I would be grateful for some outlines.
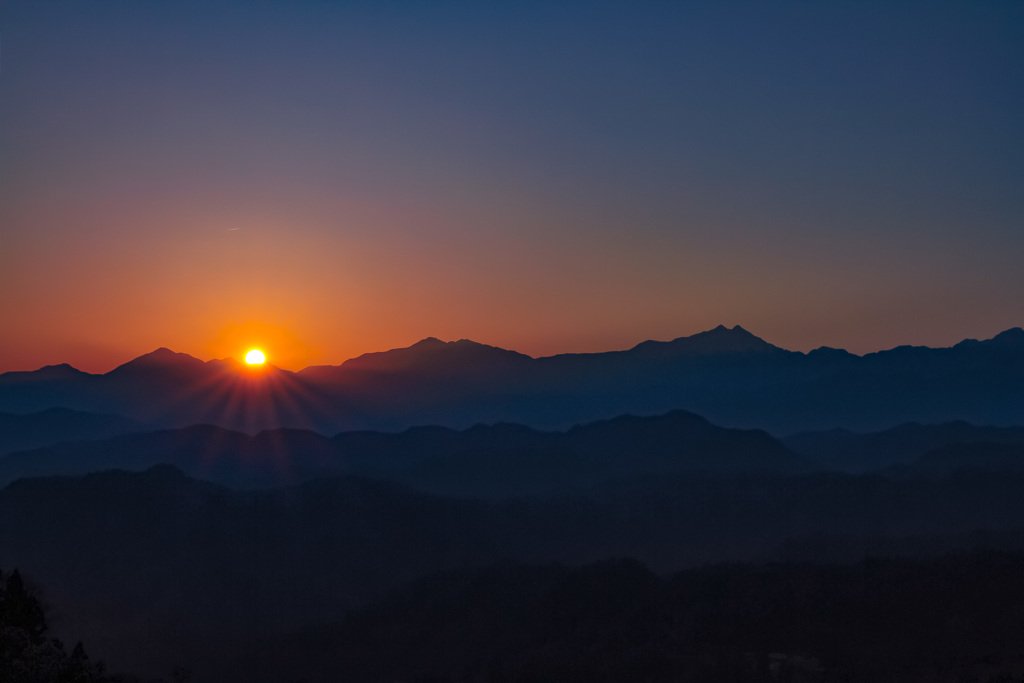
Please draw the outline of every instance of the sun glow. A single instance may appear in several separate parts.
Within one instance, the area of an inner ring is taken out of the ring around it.
[[[254,365],[264,364],[266,359],[263,352],[257,349],[252,349],[246,353],[245,360],[247,364]]]

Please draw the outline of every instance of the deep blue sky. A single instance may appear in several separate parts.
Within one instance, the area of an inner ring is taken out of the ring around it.
[[[0,371],[64,361],[98,371],[161,345],[205,357],[235,354],[258,342],[284,367],[330,362],[431,336],[469,338],[534,354],[624,348],[647,338],[665,339],[737,323],[781,346],[804,350],[826,344],[863,352],[905,343],[944,345],[1024,324],[1024,2],[622,2],[450,3],[22,1],[0,3]]]

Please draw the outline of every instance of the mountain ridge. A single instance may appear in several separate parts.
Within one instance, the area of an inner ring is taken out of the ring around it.
[[[901,345],[860,354],[836,347],[820,346],[805,352],[791,350],[776,346],[738,325],[729,328],[721,324],[711,329],[666,341],[650,339],[642,341],[626,349],[591,352],[565,352],[542,356],[530,356],[517,351],[464,338],[446,342],[436,337],[428,336],[406,347],[399,347],[387,350],[367,352],[343,361],[337,365],[325,364],[307,366],[297,370],[276,369],[300,375],[305,371],[341,367],[362,359],[376,358],[399,352],[430,352],[458,350],[467,348],[491,350],[533,360],[539,360],[575,356],[598,356],[608,354],[619,354],[655,348],[674,348],[680,350],[698,350],[710,353],[723,353],[751,350],[775,350],[806,356],[821,352],[830,353],[836,352],[857,358],[908,350],[923,350],[938,351],[976,345],[995,347],[1024,347],[1024,329],[1018,326],[1006,329],[987,339],[966,338],[949,347],[935,347],[924,345]],[[228,358],[203,360],[187,353],[174,351],[166,347],[160,347],[119,365],[105,373],[91,373],[83,371],[67,363],[52,364],[33,370],[14,370],[0,373],[0,381],[5,377],[20,377],[37,373],[59,377],[66,375],[69,370],[74,374],[91,376],[106,375],[126,367],[179,363],[195,366],[194,361],[205,364],[218,363],[241,365],[238,361]],[[707,347],[708,342],[719,341],[721,345]]]
[[[325,433],[363,429],[392,431],[422,423],[464,428],[479,422],[513,422],[541,429],[558,429],[626,413],[653,415],[679,408],[703,415],[716,424],[765,429],[777,435],[842,427],[869,432],[912,421],[939,422],[961,419],[983,424],[1008,425],[1024,423],[1024,330],[1014,327],[986,340],[968,340],[943,348],[901,346],[860,356],[824,346],[806,353],[779,348],[739,326],[716,328],[667,342],[647,341],[619,351],[534,357],[466,339],[446,342],[431,336],[408,347],[362,355],[336,366],[311,366],[295,373],[272,366],[248,367],[230,359],[205,361],[161,347],[100,376],[67,369],[0,374],[0,412],[32,412],[51,407],[110,413],[168,427],[207,422],[252,433],[268,427],[306,428]]]
[[[559,487],[589,485],[625,476],[687,472],[789,472],[809,469],[806,461],[762,431],[725,429],[683,410],[652,417],[625,416],[574,427],[563,432],[542,432],[517,424],[476,425],[460,431],[434,426],[419,427],[396,433],[372,432],[342,432],[330,438],[308,430],[272,429],[252,435],[203,424],[21,451],[0,458],[0,484],[27,477],[86,474],[110,469],[143,470],[158,464],[172,464],[192,476],[224,484],[260,488],[341,475],[357,475],[389,480],[436,493],[485,496],[548,492]]]

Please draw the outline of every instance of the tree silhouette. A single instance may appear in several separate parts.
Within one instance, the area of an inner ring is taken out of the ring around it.
[[[0,572],[0,683],[113,683],[113,679],[103,676],[103,663],[90,661],[80,641],[69,656],[59,640],[47,638],[48,627],[40,601],[29,592],[19,571],[15,570],[6,577]]]
[[[19,571],[15,569],[0,588],[0,622],[3,626],[23,630],[33,643],[39,643],[48,629],[42,608],[38,600],[27,592],[22,578]]]

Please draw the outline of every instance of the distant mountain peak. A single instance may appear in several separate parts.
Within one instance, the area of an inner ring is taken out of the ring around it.
[[[1003,331],[991,338],[984,340],[980,340],[972,338],[963,340],[953,347],[959,349],[981,349],[994,347],[1007,349],[1024,348],[1024,330],[1020,327],[1014,327]]]
[[[414,370],[423,370],[431,372],[448,371],[456,371],[460,366],[465,370],[478,371],[496,364],[500,365],[525,360],[531,360],[529,356],[516,352],[466,339],[446,342],[435,337],[427,337],[408,347],[381,352],[368,353],[344,362],[339,368],[390,372]]]
[[[740,325],[736,325],[730,328],[722,324],[720,324],[712,329],[692,336],[697,336],[703,334],[717,334],[752,337],[758,338]]]
[[[458,347],[479,347],[498,348],[468,339],[464,338],[449,343]]]
[[[998,334],[987,342],[987,343],[1003,346],[1024,346],[1024,330],[1020,327],[1013,327]]]
[[[75,376],[87,374],[67,363],[59,363],[61,364],[48,365],[43,367],[36,371],[38,377],[62,377]]]
[[[806,355],[809,357],[813,357],[821,359],[827,358],[832,359],[851,359],[857,357],[846,350],[827,346],[821,346],[809,351]]]
[[[730,328],[722,324],[719,324],[714,328],[703,333],[699,333],[697,334],[720,333],[733,333],[740,334],[752,337],[756,337],[740,325],[736,325]]]
[[[497,349],[503,351],[507,351],[503,349],[464,338],[454,341],[444,341],[432,336],[423,339],[404,350],[444,350],[465,349],[469,348],[478,349]],[[404,349],[396,349],[393,351],[400,351]]]
[[[108,374],[120,373],[142,369],[174,367],[196,367],[205,366],[204,362],[187,354],[173,351],[165,347],[161,347],[151,352],[142,355],[117,367]]]
[[[54,365],[47,365],[32,371],[11,371],[0,374],[0,383],[10,383],[58,380],[71,380],[92,375],[75,368],[66,362]]]
[[[657,355],[715,354],[722,353],[743,353],[773,351],[782,351],[779,348],[765,341],[738,325],[730,328],[720,324],[714,328],[686,337],[681,337],[668,342],[664,342],[649,340],[635,346],[631,351]]]
[[[408,349],[425,349],[442,348],[447,346],[449,343],[432,336],[429,336],[411,345]]]
[[[165,347],[159,347],[159,348],[151,352],[138,357],[133,360],[145,360],[160,361],[173,360],[183,358],[194,359],[187,354],[175,352]]]

